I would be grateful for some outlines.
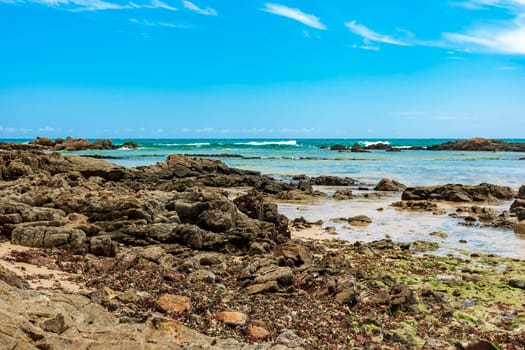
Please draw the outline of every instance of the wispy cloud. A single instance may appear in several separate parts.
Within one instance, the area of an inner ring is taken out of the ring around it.
[[[0,0],[0,2],[11,4],[34,4],[51,7],[64,10],[77,12],[80,11],[97,11],[112,10],[149,9],[162,9],[166,10],[175,11],[178,9],[165,2],[158,0],[152,0],[148,2],[140,3],[131,2],[127,3],[119,3],[101,0]]]
[[[280,16],[292,19],[311,27],[322,30],[327,30],[327,27],[322,23],[318,17],[312,14],[307,14],[296,8],[291,8],[283,5],[271,3],[266,3],[264,8],[260,9],[263,11],[274,14]]]
[[[367,45],[361,45],[355,44],[351,46],[353,47],[351,48],[358,49],[359,49],[371,51],[378,51],[381,49],[377,46]]]
[[[198,13],[202,15],[211,16],[217,16],[217,11],[214,9],[209,7],[203,8],[202,8],[191,2],[186,0],[184,0],[183,3],[184,8],[185,8],[191,11]]]
[[[186,25],[182,25],[169,22],[157,22],[151,21],[144,19],[131,18],[129,21],[134,24],[146,26],[151,27],[163,27],[179,29],[186,29],[190,27]]]
[[[479,24],[467,31],[459,33],[444,33],[443,35],[446,40],[452,43],[473,47],[481,50],[495,53],[510,54],[517,54],[521,55],[525,54],[525,0],[469,0],[453,3],[467,9],[476,10],[492,7],[503,8],[515,16],[512,20],[504,20],[494,21],[488,24]]]
[[[365,41],[365,43],[374,42],[384,43],[387,44],[401,46],[409,46],[413,45],[407,42],[396,39],[390,36],[378,33],[365,26],[366,25],[358,24],[355,20],[350,22],[346,22],[345,25],[350,31],[357,35],[362,37]]]
[[[518,8],[525,5],[525,0],[466,0],[462,1],[453,1],[452,3],[453,5],[469,9],[473,9],[478,10],[490,7],[497,7],[502,8],[513,9]]]
[[[478,27],[464,33],[444,33],[444,38],[453,43],[476,47],[490,52],[512,54],[525,54],[525,13],[510,23],[504,22],[497,25],[490,25]]]

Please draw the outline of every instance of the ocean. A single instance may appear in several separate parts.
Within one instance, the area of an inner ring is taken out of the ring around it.
[[[203,156],[213,156],[232,167],[254,170],[279,178],[302,174],[311,176],[328,175],[346,176],[351,177],[365,184],[373,184],[385,177],[391,178],[409,185],[427,185],[451,183],[474,184],[485,182],[509,186],[516,188],[525,183],[525,161],[519,159],[525,157],[525,153],[491,152],[473,152],[406,150],[399,152],[387,152],[380,150],[364,153],[339,152],[319,148],[323,146],[338,144],[351,146],[357,143],[364,145],[381,142],[403,149],[414,146],[426,146],[446,142],[452,139],[134,139],[140,145],[137,150],[123,149],[107,151],[93,151],[71,152],[71,154],[95,154],[108,157],[110,161],[128,167],[151,164],[163,160],[170,154],[176,153]],[[121,144],[128,139],[112,139],[113,143]],[[525,139],[508,141],[525,142]]]
[[[525,159],[525,153],[407,150],[413,146],[426,146],[442,143],[453,139],[132,139],[113,139],[113,144],[121,144],[127,141],[136,141],[139,149],[119,149],[107,151],[93,151],[65,152],[65,154],[106,156],[109,161],[128,167],[152,164],[163,160],[170,154],[185,154],[218,159],[233,167],[257,171],[288,182],[295,175],[304,174],[309,176],[332,175],[350,177],[358,181],[361,186],[372,187],[383,177],[391,178],[410,186],[454,183],[469,184],[491,183],[508,186],[517,189],[525,183]],[[467,227],[461,224],[464,220],[430,213],[399,211],[389,205],[400,199],[398,194],[379,199],[339,201],[331,200],[313,204],[279,203],[279,211],[292,219],[302,216],[311,221],[323,220],[323,227],[332,226],[336,228],[338,238],[353,241],[368,241],[389,237],[398,242],[421,240],[436,241],[440,246],[436,254],[462,254],[468,252],[490,253],[522,259],[525,251],[525,237],[516,235],[512,230],[478,227]],[[349,146],[359,143],[364,146],[377,142],[387,143],[394,147],[402,148],[402,152],[388,152],[377,150],[366,153],[341,152],[328,150],[320,147],[338,144]],[[336,219],[356,215],[367,215],[374,221],[367,227],[350,227]],[[511,202],[504,202],[493,207],[499,211],[508,210]],[[429,234],[436,231],[447,232],[448,238],[440,238]],[[456,208],[444,206],[448,214],[454,213]],[[319,188],[331,194],[334,188]],[[505,141],[525,142],[525,139]]]

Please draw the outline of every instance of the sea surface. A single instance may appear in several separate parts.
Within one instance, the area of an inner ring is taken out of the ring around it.
[[[509,186],[516,189],[525,183],[525,159],[525,153],[407,150],[413,146],[426,146],[443,143],[454,139],[113,139],[113,144],[121,144],[128,140],[139,143],[139,149],[120,149],[104,151],[63,152],[69,154],[102,156],[115,163],[128,167],[151,164],[164,160],[170,154],[185,154],[218,159],[233,167],[254,170],[286,181],[295,175],[303,174],[311,176],[330,175],[351,177],[364,186],[373,186],[383,177],[391,178],[410,186],[454,183],[469,184],[490,183]],[[438,216],[427,213],[416,213],[396,210],[389,205],[400,198],[398,194],[384,199],[339,201],[330,200],[314,204],[279,204],[279,211],[291,218],[302,216],[313,221],[320,219],[324,221],[324,226],[335,226],[340,239],[367,241],[389,237],[396,241],[406,242],[418,239],[435,241],[441,244],[437,254],[459,253],[473,251],[521,258],[525,258],[525,237],[515,235],[513,231],[478,227],[466,227],[460,224],[463,219],[452,219],[448,215]],[[379,142],[386,143],[401,149],[401,152],[372,151],[368,153],[356,153],[332,151],[320,147],[338,144],[349,146],[359,143],[364,146]],[[370,216],[374,222],[370,226],[357,228],[342,224],[334,219],[363,214]],[[444,231],[450,236],[444,240],[428,234],[434,231]],[[499,210],[509,209],[510,201],[495,206]],[[525,142],[525,139],[509,139],[505,141]],[[447,214],[453,213],[456,208],[448,207]],[[16,142],[26,142],[30,140],[16,140]],[[468,243],[458,243],[464,239]],[[323,189],[328,192],[335,189]]]

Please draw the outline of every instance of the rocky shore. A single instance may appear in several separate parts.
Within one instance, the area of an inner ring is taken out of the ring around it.
[[[477,254],[468,259],[422,255],[425,244],[397,244],[387,239],[366,244],[327,240],[315,241],[294,239],[287,218],[278,212],[274,200],[312,200],[328,196],[313,189],[312,185],[345,186],[356,185],[352,179],[331,177],[298,177],[291,183],[280,182],[256,172],[230,168],[220,161],[173,155],[154,165],[127,169],[99,159],[69,156],[3,146],[0,155],[0,241],[32,249],[8,249],[0,258],[0,343],[11,349],[102,349],[113,348],[140,349],[453,349],[483,345],[517,350],[525,347],[525,306],[523,302],[525,283],[525,261]],[[442,200],[471,203],[516,198],[511,223],[521,218],[523,193],[495,185],[407,188],[401,183],[385,179],[375,187],[379,196],[381,191],[402,192],[402,202],[434,202]],[[30,266],[39,266],[65,274],[68,282],[78,286],[77,290],[66,289],[64,282],[44,273],[31,273]],[[34,281],[53,279],[52,285],[35,287]],[[339,192],[340,200],[352,200],[352,191]]]
[[[114,145],[110,139],[92,141],[92,142],[82,138],[74,139],[68,136],[66,139],[58,138],[54,140],[47,137],[38,137],[34,140],[26,144],[10,143],[0,142],[0,149],[31,150],[71,151],[94,150],[111,150],[123,148],[133,149],[138,148],[138,144],[133,141],[128,141],[120,145]]]
[[[416,146],[407,148],[403,148],[403,150],[418,150],[447,151],[467,151],[490,152],[525,152],[525,143],[521,142],[507,142],[499,140],[480,138],[470,138],[472,139],[452,141],[426,147],[422,147]],[[350,146],[339,144],[328,146],[323,146],[320,148],[343,152],[358,152],[356,153],[369,152],[372,150],[383,150],[389,152],[401,151],[402,149],[394,147],[387,143],[375,143],[365,146],[356,143],[355,145]]]

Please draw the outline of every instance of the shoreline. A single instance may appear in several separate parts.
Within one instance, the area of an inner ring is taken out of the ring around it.
[[[280,213],[276,201],[288,200],[292,209],[317,198],[340,207],[363,200],[372,207],[408,196],[433,196],[433,201],[417,197],[423,211],[414,211],[413,218],[440,212],[437,203],[453,198],[472,201],[454,205],[467,207],[468,216],[492,215],[491,220],[499,219],[497,212],[473,209],[482,194],[489,201],[511,200],[517,193],[508,188],[490,185],[424,188],[399,190],[403,184],[385,181],[382,186],[395,186],[397,192],[382,195],[377,191],[348,191],[351,178],[317,177],[314,182],[327,184],[346,183],[340,190],[323,194],[305,178],[293,183],[280,182],[256,172],[231,168],[219,161],[172,155],[163,162],[141,168],[125,168],[98,159],[13,151],[0,153],[3,201],[0,206],[1,234],[12,242],[1,245],[4,252],[14,243],[33,246],[8,254],[7,261],[0,259],[0,284],[6,303],[16,303],[27,291],[6,283],[24,284],[3,270],[4,264],[22,263],[31,277],[34,264],[70,275],[42,272],[43,280],[60,282],[61,277],[83,289],[76,291],[54,282],[37,292],[69,305],[80,303],[101,309],[100,313],[122,326],[121,339],[139,338],[170,325],[192,336],[177,340],[179,344],[194,344],[199,339],[210,344],[236,343],[234,349],[241,349],[244,343],[259,343],[269,349],[320,349],[391,346],[402,344],[403,348],[449,349],[487,339],[499,346],[519,348],[525,344],[525,309],[521,299],[525,285],[525,261],[471,252],[467,258],[426,254],[435,247],[422,240],[399,244],[383,237],[369,242],[345,242],[330,234],[318,232],[327,229],[325,222],[312,225],[306,219],[290,221]],[[86,344],[98,344],[96,340],[73,332],[72,322],[87,317],[62,310],[62,316],[43,314],[35,323],[35,339],[9,331],[8,336],[33,346],[74,340]],[[380,220],[370,222],[357,211],[344,214],[345,225],[373,225]],[[382,215],[404,215],[410,208],[377,210]],[[174,341],[174,334],[156,333],[159,342]],[[64,319],[55,333],[45,325],[58,319]],[[102,339],[116,336],[110,328],[99,329]],[[14,323],[25,322],[32,316],[24,312]],[[54,287],[72,293],[67,299]],[[332,197],[337,193],[346,200],[335,201]],[[329,208],[332,218],[343,216]],[[404,206],[415,201],[403,199]]]

